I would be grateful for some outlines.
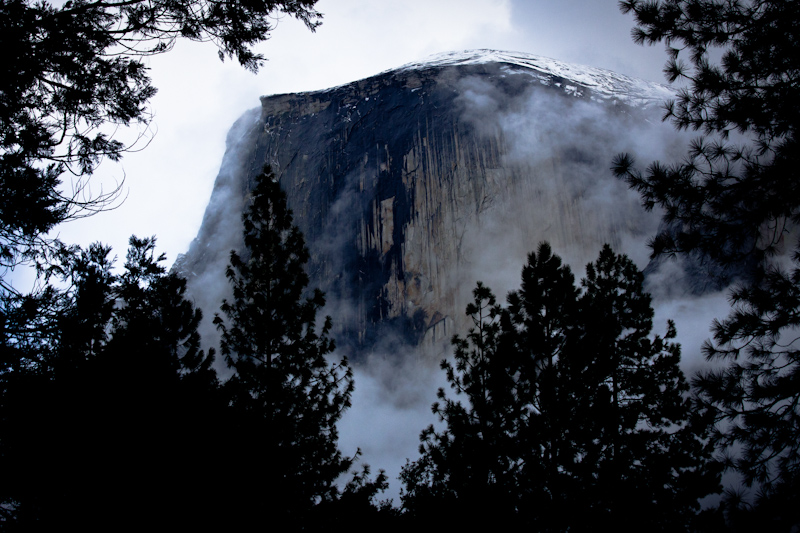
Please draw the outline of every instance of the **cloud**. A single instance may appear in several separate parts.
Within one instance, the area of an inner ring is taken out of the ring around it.
[[[432,424],[439,429],[442,425],[431,411],[431,406],[436,400],[436,391],[442,387],[450,391],[444,373],[439,367],[439,361],[447,355],[431,347],[404,346],[393,339],[375,346],[367,360],[354,367],[355,387],[351,408],[346,412],[337,427],[340,433],[339,447],[343,454],[351,457],[359,447],[363,454],[358,462],[369,464],[375,474],[380,468],[386,471],[389,481],[389,490],[378,499],[393,498],[395,506],[400,504],[399,495],[401,486],[398,476],[407,459],[413,461],[418,458],[419,436],[422,430]]]
[[[502,170],[490,175],[494,182],[487,182],[485,195],[490,199],[469,222],[462,246],[466,260],[455,283],[471,290],[477,280],[481,280],[501,296],[518,285],[520,271],[529,253],[545,240],[550,242],[555,252],[580,276],[585,264],[595,259],[603,244],[610,243],[616,252],[628,254],[642,269],[649,263],[649,251],[645,243],[657,230],[660,220],[659,212],[645,212],[638,195],[613,176],[610,168],[613,157],[620,152],[629,152],[644,160],[673,157],[685,144],[685,137],[653,118],[659,114],[656,109],[639,109],[581,98],[563,92],[562,88],[533,86],[516,95],[483,78],[471,77],[458,81],[462,122],[470,126],[481,136],[501,139],[506,149],[502,156]],[[510,71],[504,81],[513,86]]]

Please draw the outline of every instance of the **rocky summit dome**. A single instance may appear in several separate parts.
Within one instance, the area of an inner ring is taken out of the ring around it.
[[[485,281],[500,296],[517,285],[526,255],[544,239],[575,268],[595,258],[604,242],[646,263],[645,239],[655,232],[659,215],[642,211],[637,197],[609,171],[614,154],[627,151],[643,159],[668,158],[678,134],[659,121],[661,102],[672,94],[666,87],[599,69],[569,64],[528,54],[482,50],[444,54],[328,90],[261,97],[261,107],[243,115],[229,132],[226,152],[199,235],[176,267],[189,279],[189,289],[198,305],[211,317],[228,290],[224,272],[231,249],[240,249],[242,204],[254,177],[269,163],[280,180],[312,256],[308,267],[312,285],[325,291],[338,343],[356,353],[396,344],[446,345],[453,333],[464,330],[464,307],[477,280]]]

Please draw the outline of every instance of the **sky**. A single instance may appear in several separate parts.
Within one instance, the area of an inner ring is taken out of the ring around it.
[[[152,119],[149,129],[122,131],[121,139],[144,135],[120,163],[105,162],[90,181],[91,193],[110,190],[121,183],[124,199],[112,210],[58,227],[56,232],[63,241],[85,245],[98,241],[111,246],[122,265],[129,235],[158,237],[158,250],[165,253],[170,266],[178,254],[186,251],[199,228],[225,148],[225,136],[232,123],[247,110],[259,106],[259,96],[324,89],[361,79],[440,52],[484,48],[532,53],[565,61],[599,67],[663,83],[662,68],[666,58],[662,48],[635,45],[630,36],[634,18],[620,13],[616,0],[320,0],[316,8],[324,15],[323,23],[313,34],[302,23],[287,17],[278,21],[270,39],[256,47],[268,60],[255,75],[231,61],[220,62],[213,43],[178,42],[171,52],[148,59],[151,79],[159,91],[151,102]]]

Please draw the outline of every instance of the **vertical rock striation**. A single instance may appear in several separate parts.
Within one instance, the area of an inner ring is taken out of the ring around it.
[[[311,252],[310,285],[325,290],[339,343],[357,351],[397,342],[414,344],[446,342],[462,324],[463,309],[477,278],[502,291],[518,280],[525,255],[544,239],[574,265],[586,264],[606,241],[622,251],[633,245],[655,229],[659,217],[642,211],[635,196],[613,178],[609,169],[613,155],[619,151],[647,152],[642,157],[658,157],[669,129],[658,126],[658,103],[670,94],[662,87],[597,69],[569,65],[529,55],[483,51],[446,55],[325,91],[262,97],[260,109],[246,113],[229,132],[227,151],[199,235],[177,266],[187,276],[194,299],[211,315],[225,295],[224,269],[230,249],[241,247],[241,214],[253,177],[268,163],[280,180]]]

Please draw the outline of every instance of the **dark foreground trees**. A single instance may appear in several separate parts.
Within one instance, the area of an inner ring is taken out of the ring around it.
[[[795,253],[792,270],[770,269],[760,282],[738,287],[730,293],[734,308],[728,318],[713,323],[714,342],[706,341],[702,349],[710,361],[724,361],[728,364],[721,369],[702,371],[694,380],[700,399],[713,411],[720,422],[712,436],[720,449],[725,466],[738,472],[745,486],[757,488],[755,500],[734,489],[727,494],[728,503],[733,516],[741,515],[743,511],[750,511],[755,516],[734,518],[728,521],[753,520],[755,524],[767,522],[774,531],[789,531],[800,523],[800,513],[794,503],[800,499],[800,347],[797,334],[800,321],[800,257]]]
[[[337,446],[337,423],[348,404],[354,385],[347,359],[331,364],[330,317],[318,330],[315,316],[324,299],[319,291],[306,295],[308,279],[303,269],[309,257],[278,184],[267,171],[257,183],[245,220],[245,252],[232,255],[228,275],[234,287],[234,298],[222,306],[228,320],[215,319],[222,332],[222,351],[234,374],[222,385],[211,365],[213,353],[203,353],[196,329],[202,315],[184,298],[186,281],[164,270],[154,252],[154,239],[133,239],[122,274],[114,273],[109,249],[96,243],[87,250],[69,249],[58,268],[65,288],[50,287],[28,310],[25,296],[4,300],[7,318],[0,327],[0,526],[19,530],[50,530],[73,525],[92,530],[125,525],[169,524],[185,528],[212,526],[239,529],[268,526],[288,530],[322,530],[334,525],[353,529],[391,526],[392,510],[373,505],[373,497],[387,486],[383,472],[372,478],[366,466],[343,482],[338,481],[358,457],[343,457]],[[360,523],[348,523],[355,514]]]
[[[108,248],[95,244],[64,259],[63,271],[68,285],[64,291],[50,290],[47,307],[54,314],[26,313],[23,301],[2,325],[0,385],[0,522],[10,530],[55,529],[70,525],[93,529],[117,523],[144,524],[157,520],[186,521],[186,513],[199,512],[213,501],[211,487],[217,484],[208,463],[208,449],[218,431],[222,405],[214,371],[210,368],[212,356],[201,351],[196,330],[201,314],[184,298],[185,281],[166,272],[154,252],[154,239],[132,239],[123,274],[114,274]]]
[[[339,491],[334,482],[349,469],[355,458],[343,457],[337,446],[337,422],[348,407],[353,389],[352,371],[346,359],[328,361],[335,346],[329,336],[331,319],[327,316],[318,330],[317,312],[324,304],[324,296],[318,289],[307,293],[308,277],[304,269],[309,256],[299,229],[292,222],[292,215],[286,204],[286,196],[272,172],[268,168],[258,176],[243,218],[245,250],[240,254],[232,252],[227,274],[233,288],[233,299],[222,304],[225,319],[219,315],[214,320],[222,334],[221,351],[234,374],[225,385],[241,439],[245,446],[230,451],[235,461],[248,471],[247,477],[259,479],[258,484],[237,490],[235,496],[241,503],[239,517],[244,525],[275,524],[299,528],[309,526],[309,520],[317,519],[312,511],[318,503],[331,503],[339,498]],[[376,481],[370,481],[365,474],[347,490],[364,496],[366,504],[386,482],[382,472]]]
[[[697,252],[726,265],[749,256],[759,261],[787,247],[795,247],[795,242],[786,243],[787,231],[798,222],[798,156],[797,135],[800,113],[795,104],[800,93],[798,74],[800,70],[800,42],[798,38],[799,5],[781,0],[730,1],[722,0],[668,0],[655,2],[632,0],[620,2],[623,12],[633,12],[637,23],[633,33],[636,43],[650,44],[664,41],[669,58],[665,71],[668,81],[684,81],[688,84],[678,92],[677,100],[667,104],[665,117],[678,127],[702,132],[681,162],[666,164],[655,162],[641,172],[626,155],[615,159],[616,173],[642,194],[646,207],[662,206],[668,221],[680,222],[673,231],[665,231],[654,240],[654,253]]]
[[[96,212],[118,199],[120,190],[98,192],[90,188],[87,179],[103,159],[118,160],[127,147],[113,136],[114,129],[134,124],[147,125],[151,114],[146,105],[156,90],[148,78],[145,57],[169,51],[177,39],[214,42],[221,58],[236,58],[245,68],[255,71],[264,59],[251,48],[269,37],[278,16],[285,14],[301,20],[312,30],[320,23],[321,15],[313,9],[317,0],[258,0],[245,2],[193,0],[115,1],[70,0],[57,7],[48,1],[6,0],[0,2],[0,43],[4,52],[0,60],[3,76],[0,85],[0,266],[7,266],[48,251],[39,237],[62,221]]]
[[[464,395],[468,404],[448,396],[443,388],[436,393],[441,402],[434,403],[432,410],[446,426],[438,433],[432,424],[421,433],[420,460],[405,465],[399,477],[404,485],[403,506],[406,513],[431,528],[467,525],[482,527],[507,527],[516,523],[516,514],[523,505],[524,494],[519,481],[524,444],[520,442],[520,432],[529,411],[525,395],[509,370],[511,363],[498,345],[500,341],[499,316],[501,312],[490,289],[479,283],[473,292],[475,300],[467,306],[467,313],[474,324],[465,338],[453,337],[454,362],[444,360],[441,365],[456,396]]]
[[[582,334],[564,362],[573,381],[572,390],[576,399],[571,417],[580,421],[575,430],[582,455],[574,470],[576,483],[585,491],[587,474],[595,479],[585,498],[595,506],[583,519],[584,529],[600,524],[635,532],[645,523],[650,530],[678,531],[692,523],[699,508],[698,499],[718,491],[719,469],[711,460],[712,447],[708,445],[709,420],[706,413],[690,400],[688,383],[679,367],[680,347],[671,340],[677,335],[674,325],[670,320],[665,336],[651,336],[653,313],[650,295],[643,290],[644,276],[627,257],[615,254],[605,245],[596,262],[587,265],[586,277],[582,280],[583,292],[578,302],[578,318]]]
[[[269,526],[283,530],[321,530],[334,526],[357,530],[391,525],[395,513],[386,505],[376,508],[372,499],[387,486],[384,473],[371,477],[367,466],[340,482],[359,454],[345,458],[338,449],[336,424],[350,403],[354,377],[346,359],[329,363],[334,346],[328,336],[330,317],[318,329],[315,317],[324,300],[321,291],[307,292],[308,278],[304,270],[309,253],[286,205],[286,198],[270,171],[259,177],[244,219],[246,248],[241,255],[232,252],[228,276],[233,286],[233,299],[221,305],[227,321],[218,315],[215,320],[222,333],[221,348],[234,375],[221,385],[211,365],[213,354],[202,352],[197,329],[202,314],[185,299],[185,279],[166,273],[154,251],[154,239],[132,239],[123,273],[115,274],[109,249],[96,243],[87,250],[67,249],[50,272],[62,279],[63,289],[50,284],[35,303],[15,294],[3,300],[6,319],[0,327],[0,526],[21,530],[50,530],[73,525],[92,530],[125,525],[169,524],[184,528],[209,527],[244,529]]]
[[[651,336],[653,310],[642,288],[642,275],[628,258],[604,248],[596,262],[589,265],[580,292],[569,269],[544,243],[523,268],[522,289],[510,293],[505,309],[496,304],[490,290],[479,283],[467,311],[474,324],[466,338],[454,336],[455,362],[442,364],[452,388],[466,403],[451,398],[441,389],[434,410],[446,427],[438,433],[432,426],[422,433],[421,458],[405,466],[400,477],[406,486],[402,504],[409,514],[429,521],[445,508],[468,523],[527,524],[543,531],[606,529],[633,531],[644,529],[675,531],[691,523],[698,508],[698,498],[717,491],[718,473],[711,464],[703,419],[694,415],[687,393],[688,386],[679,368],[679,347],[668,340],[676,335],[671,323],[666,337]]]
[[[671,227],[653,240],[653,254],[679,254],[715,264],[731,272],[745,272],[732,294],[733,310],[728,318],[714,324],[714,342],[705,345],[707,358],[725,363],[727,368],[705,372],[696,383],[707,406],[715,411],[719,422],[715,438],[729,465],[740,473],[745,484],[757,487],[755,505],[773,509],[768,500],[783,501],[799,500],[800,438],[800,362],[797,339],[799,277],[791,259],[799,252],[796,229],[800,219],[800,147],[797,139],[800,110],[796,104],[800,96],[800,4],[781,0],[726,1],[720,0],[666,0],[657,2],[629,0],[620,3],[623,11],[635,14],[634,40],[647,45],[664,41],[669,58],[665,71],[669,81],[684,80],[688,84],[667,107],[665,116],[679,128],[701,131],[682,162],[666,164],[657,161],[641,171],[628,156],[617,156],[615,172],[642,194],[645,207],[663,207]],[[800,522],[797,513],[790,519],[784,510],[785,529]],[[738,495],[732,494],[731,503],[738,503]]]

